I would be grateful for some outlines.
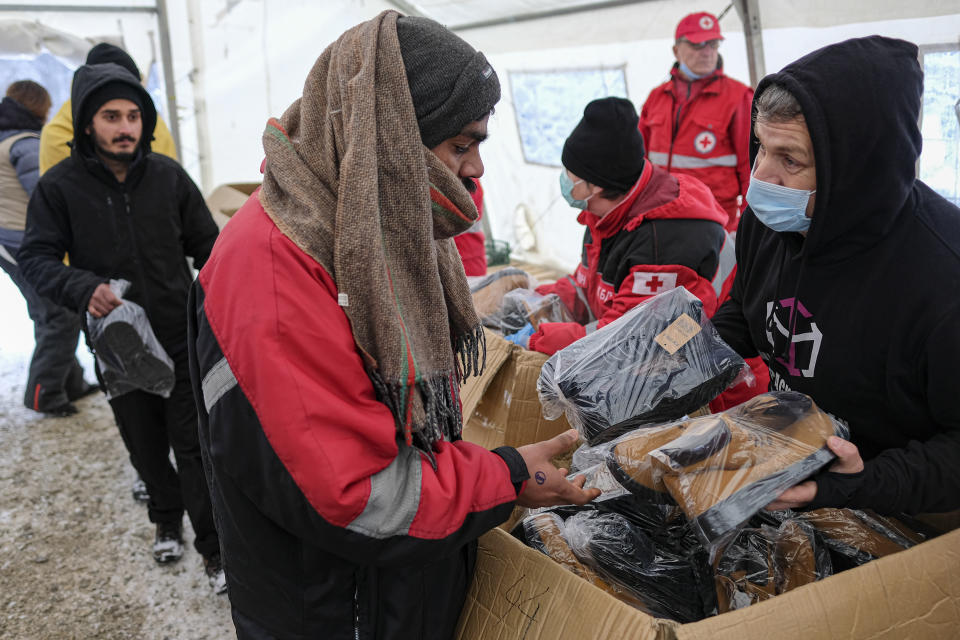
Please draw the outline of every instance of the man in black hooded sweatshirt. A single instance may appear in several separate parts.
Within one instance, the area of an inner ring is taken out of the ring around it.
[[[149,518],[157,527],[152,556],[159,563],[175,562],[182,554],[181,528],[184,508],[192,521],[197,551],[203,556],[210,583],[219,593],[226,589],[208,488],[201,462],[196,411],[187,366],[185,301],[193,278],[185,256],[192,256],[197,267],[204,265],[219,232],[195,184],[174,160],[151,152],[150,144],[157,117],[151,98],[134,75],[118,64],[83,65],[75,74],[72,89],[74,137],[71,155],[41,176],[27,209],[26,231],[17,257],[24,277],[43,295],[70,309],[101,318],[122,303],[107,286],[110,279],[126,279],[132,284],[125,298],[142,306],[158,340],[174,362],[176,382],[169,399],[139,389],[109,398],[121,436],[150,495]],[[171,446],[178,466],[174,469],[168,458]],[[70,254],[70,266],[62,263],[65,252]]]
[[[771,370],[771,388],[796,390],[810,395],[818,405],[849,424],[852,443],[833,437],[828,444],[838,457],[831,468],[784,492],[771,508],[855,507],[883,512],[941,512],[960,508],[960,296],[960,211],[916,178],[915,168],[922,141],[918,123],[923,85],[915,44],[876,36],[848,41],[815,51],[762,80],[756,91],[751,157],[753,172],[737,243],[738,270],[730,299],[712,319],[722,337],[744,357],[760,354]]]

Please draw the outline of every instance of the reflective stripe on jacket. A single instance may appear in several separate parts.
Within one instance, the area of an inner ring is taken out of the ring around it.
[[[651,92],[641,111],[639,125],[650,161],[671,172],[692,175],[707,185],[729,217],[725,227],[731,232],[735,231],[738,221],[738,196],[745,195],[749,182],[748,148],[753,91],[745,85],[724,75],[719,67],[712,76],[688,83],[674,66],[671,79]]]

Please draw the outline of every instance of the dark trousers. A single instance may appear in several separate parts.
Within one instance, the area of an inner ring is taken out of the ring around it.
[[[110,403],[122,438],[130,455],[131,462],[145,483],[150,496],[148,511],[151,522],[180,522],[185,507],[196,535],[194,543],[196,550],[205,557],[219,552],[219,542],[214,523],[209,491],[202,464],[199,444],[197,411],[190,383],[186,352],[176,355],[170,354],[175,363],[176,383],[169,399],[142,391],[133,391],[111,399]],[[170,464],[169,451],[172,447],[177,469]]]
[[[79,315],[39,295],[33,287],[23,278],[18,266],[0,253],[0,265],[16,285],[25,299],[29,315],[34,322],[35,348],[31,359],[24,401],[25,406],[36,411],[46,411],[60,407],[79,395],[85,388],[82,368],[75,356],[80,326]],[[16,248],[3,246],[11,256],[15,255]]]

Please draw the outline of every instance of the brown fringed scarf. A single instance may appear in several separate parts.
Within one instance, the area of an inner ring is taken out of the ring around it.
[[[470,227],[479,215],[461,180],[422,144],[397,37],[397,12],[387,12],[346,32],[322,53],[308,76],[300,99],[291,104],[280,120],[270,119],[263,137],[266,161],[261,203],[278,228],[331,275],[379,400],[392,410],[400,435],[429,455],[438,439],[458,440],[462,427],[458,380],[482,370],[485,354],[482,329],[473,307],[463,268],[452,237]]]

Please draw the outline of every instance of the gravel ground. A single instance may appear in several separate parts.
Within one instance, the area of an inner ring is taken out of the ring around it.
[[[0,284],[3,333],[0,337],[0,639],[127,639],[214,640],[234,638],[227,597],[214,595],[203,572],[201,558],[192,547],[192,531],[185,517],[186,552],[179,562],[168,567],[155,564],[150,553],[154,530],[143,505],[132,500],[130,489],[135,477],[105,398],[100,393],[78,402],[79,415],[66,418],[47,418],[26,409],[21,404],[32,341],[32,329],[19,295],[5,276]],[[84,367],[91,367],[89,355],[80,353]]]

